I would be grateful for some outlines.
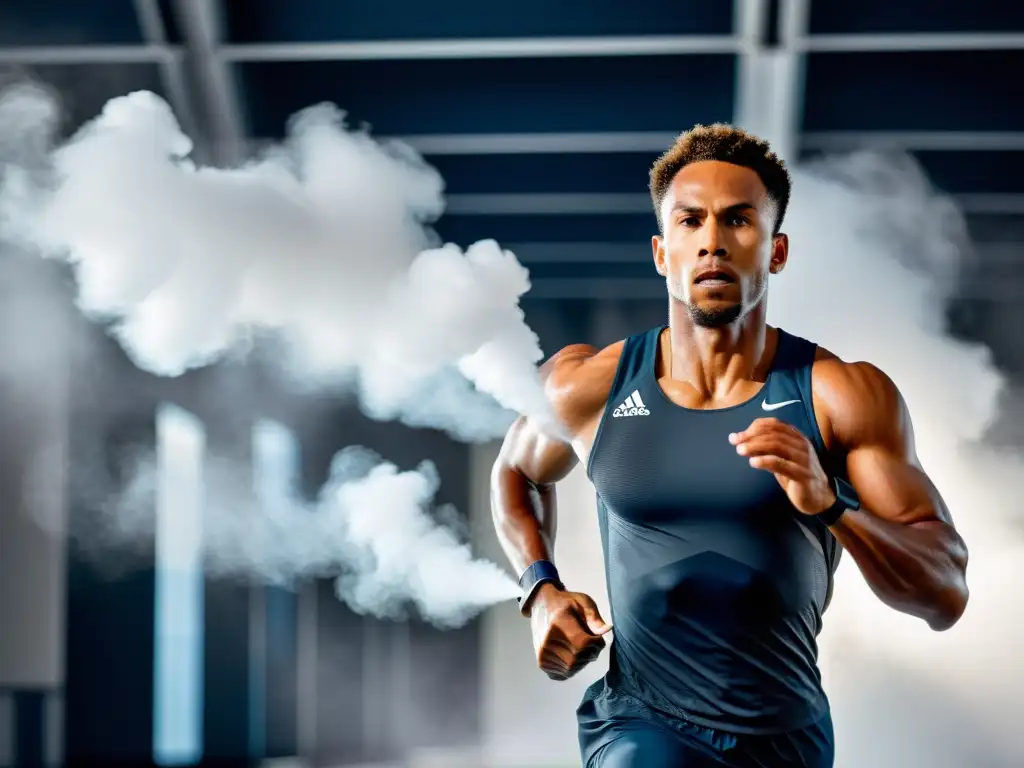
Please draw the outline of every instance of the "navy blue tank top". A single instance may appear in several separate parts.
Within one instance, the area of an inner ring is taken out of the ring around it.
[[[812,441],[825,467],[829,469],[811,400],[811,370],[817,346],[780,330],[777,350],[765,384],[757,395],[743,404],[716,410],[691,410],[671,402],[658,385],[655,373],[661,327],[626,340],[606,408],[588,460],[588,473],[596,491],[614,636],[607,685],[622,686],[651,707],[701,725],[741,733],[774,733],[800,728],[818,719],[828,708],[817,664],[817,641],[841,548],[825,525],[796,511],[771,473],[751,468],[728,441],[729,433],[742,430],[759,417],[772,416],[797,428]]]

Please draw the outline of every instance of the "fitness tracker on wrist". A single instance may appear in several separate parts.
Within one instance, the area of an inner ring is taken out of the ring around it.
[[[845,512],[858,510],[860,506],[859,496],[852,485],[839,477],[832,477],[832,484],[833,491],[837,500],[827,509],[815,516],[827,526],[832,526],[840,519]]]
[[[559,590],[564,589],[559,577],[557,569],[551,561],[541,560],[533,563],[525,569],[519,580],[519,586],[523,593],[519,599],[520,611],[525,613],[528,608],[530,601],[539,587],[545,583],[554,583]]]

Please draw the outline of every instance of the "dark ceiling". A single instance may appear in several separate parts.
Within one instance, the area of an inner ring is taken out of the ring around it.
[[[654,156],[681,130],[697,122],[741,120],[758,86],[744,82],[771,55],[791,62],[789,78],[769,100],[767,110],[790,109],[785,131],[791,157],[825,150],[877,146],[913,152],[939,186],[959,197],[990,274],[996,269],[1002,289],[997,296],[966,284],[966,300],[1016,305],[1024,290],[1020,243],[1024,240],[1024,2],[978,0],[969,4],[924,0],[703,0],[563,0],[557,4],[530,0],[502,4],[449,0],[433,3],[312,0],[8,0],[0,6],[0,64],[29,70],[62,90],[72,127],[94,114],[106,99],[143,87],[165,95],[214,161],[231,162],[248,142],[280,136],[290,114],[313,103],[331,100],[382,135],[400,135],[420,148],[447,178],[450,210],[438,226],[443,236],[462,244],[492,236],[515,250],[534,275],[533,299],[572,301],[658,298],[664,289],[651,275],[647,242],[654,225],[646,194],[647,170]]]

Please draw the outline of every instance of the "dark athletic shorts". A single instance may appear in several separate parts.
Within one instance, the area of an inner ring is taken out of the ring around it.
[[[602,677],[588,689],[577,711],[581,755],[584,768],[757,768],[834,768],[834,741],[831,717],[828,711],[816,722],[800,730],[780,734],[754,735],[735,734],[701,726],[659,713],[621,689],[608,686]]]

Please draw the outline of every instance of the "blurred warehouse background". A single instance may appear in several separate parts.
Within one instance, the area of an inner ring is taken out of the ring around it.
[[[649,236],[656,230],[646,189],[647,169],[679,132],[698,122],[734,121],[772,141],[793,162],[820,154],[868,148],[911,153],[934,182],[958,201],[977,249],[948,309],[949,333],[985,343],[1011,382],[989,441],[1016,448],[1024,439],[1024,3],[978,0],[564,0],[482,4],[465,0],[420,4],[366,0],[6,0],[0,5],[0,86],[29,78],[49,85],[63,104],[67,135],[96,115],[107,99],[151,89],[169,101],[203,162],[228,166],[281,136],[291,114],[311,104],[329,101],[380,136],[403,137],[440,171],[446,183],[447,210],[437,232],[460,245],[495,237],[530,269],[532,288],[522,304],[546,354],[578,340],[601,344],[663,321],[664,287],[650,268]],[[305,585],[297,592],[207,577],[199,586],[198,615],[164,621],[159,546],[99,568],[95,555],[69,546],[67,534],[97,500],[91,490],[135,446],[173,444],[186,478],[205,450],[239,457],[258,484],[297,484],[309,496],[325,481],[331,456],[346,444],[366,445],[402,467],[428,457],[439,467],[441,501],[454,504],[468,524],[480,551],[498,559],[489,527],[486,483],[494,445],[464,445],[436,432],[368,420],[351,403],[284,391],[230,363],[158,380],[136,369],[112,340],[69,310],[65,322],[89,339],[88,355],[74,354],[36,325],[23,286],[52,275],[35,262],[9,262],[0,288],[0,351],[36,330],[39,344],[19,365],[39,367],[32,396],[4,380],[0,389],[0,766],[164,764],[252,765],[266,759],[300,758],[311,765],[479,765],[481,745],[499,744],[489,759],[505,765],[573,765],[573,710],[587,679],[555,687],[533,668],[526,625],[507,604],[446,632],[419,621],[386,621],[356,614],[336,599],[329,580]],[[561,545],[565,567],[601,591],[596,528],[584,522]],[[188,679],[161,674],[172,655]],[[173,488],[177,501],[200,498],[199,490]],[[180,648],[198,648],[183,668]]]

